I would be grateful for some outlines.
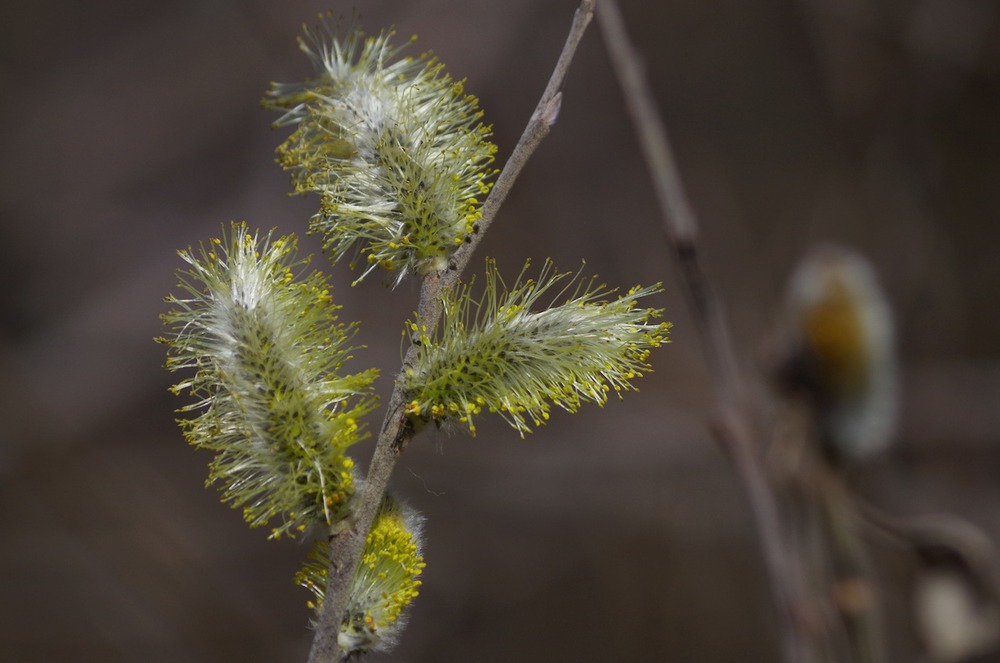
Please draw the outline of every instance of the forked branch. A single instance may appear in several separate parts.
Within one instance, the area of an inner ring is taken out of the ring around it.
[[[399,455],[415,433],[405,413],[405,398],[401,380],[397,380],[389,401],[368,473],[358,500],[352,525],[347,530],[331,533],[330,560],[326,595],[309,658],[309,663],[339,663],[343,656],[338,643],[340,624],[350,597],[351,580],[359,563],[367,536]],[[583,0],[577,10],[565,45],[539,103],[483,206],[478,232],[456,252],[447,270],[429,274],[422,282],[416,325],[432,329],[440,316],[442,293],[456,284],[477,245],[492,222],[522,169],[549,131],[557,118],[561,102],[561,88],[577,47],[593,15],[595,0]],[[404,357],[403,371],[414,362],[416,349],[412,345]]]

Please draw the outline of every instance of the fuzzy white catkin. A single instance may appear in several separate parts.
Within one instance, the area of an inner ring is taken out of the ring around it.
[[[179,294],[167,298],[173,309],[163,316],[169,334],[164,340],[169,346],[168,369],[190,373],[172,389],[176,392],[189,392],[196,400],[181,410],[195,415],[180,422],[190,444],[217,452],[210,466],[212,479],[221,483],[224,500],[241,509],[252,527],[276,522],[271,536],[293,535],[314,523],[331,524],[344,517],[353,487],[353,463],[344,451],[364,436],[361,417],[375,406],[370,392],[375,370],[346,375],[340,370],[350,353],[349,339],[354,329],[338,324],[326,279],[316,271],[305,277],[295,277],[305,262],[294,260],[295,240],[291,236],[274,239],[251,233],[244,224],[234,224],[229,234],[199,249],[180,252],[190,268],[179,271]]]
[[[317,73],[315,79],[299,84],[274,84],[264,104],[285,113],[276,124],[294,126],[295,131],[278,150],[280,163],[291,172],[296,192],[320,194],[321,208],[311,221],[311,229],[321,235],[333,260],[339,260],[354,247],[366,260],[361,280],[379,267],[394,273],[397,283],[407,275],[444,270],[452,253],[476,231],[483,197],[489,192],[496,146],[489,142],[490,128],[482,124],[477,100],[447,74],[440,63],[427,54],[406,58],[391,42],[392,32],[369,38],[356,31],[343,39],[313,34],[301,42]]]
[[[417,420],[461,423],[475,433],[474,417],[484,409],[498,413],[523,435],[530,430],[529,423],[543,424],[553,404],[574,413],[584,401],[604,405],[610,392],[618,393],[634,389],[631,382],[650,367],[647,361],[650,349],[668,342],[669,323],[652,322],[662,311],[636,306],[639,299],[660,291],[660,287],[634,288],[623,296],[577,274],[558,273],[548,260],[536,279],[526,277],[527,266],[513,286],[506,288],[493,261],[487,261],[486,290],[480,301],[473,301],[466,286],[442,297],[443,319],[433,338],[424,330],[410,329],[420,335],[419,355],[414,367],[407,368],[404,381],[410,400],[406,411]],[[541,302],[554,294],[560,302]]]

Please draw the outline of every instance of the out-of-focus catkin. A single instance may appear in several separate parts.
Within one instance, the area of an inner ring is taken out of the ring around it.
[[[783,320],[784,348],[779,374],[781,386],[791,394],[804,397],[811,410],[823,451],[830,460],[839,461],[864,457],[884,449],[890,441],[895,428],[898,397],[894,326],[890,309],[870,262],[854,251],[838,245],[826,244],[811,252],[796,269],[791,279]]]

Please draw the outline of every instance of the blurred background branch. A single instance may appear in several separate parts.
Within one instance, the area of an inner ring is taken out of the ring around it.
[[[789,663],[808,661],[808,648],[801,618],[802,598],[799,574],[801,567],[788,546],[789,539],[780,520],[777,499],[767,480],[761,462],[763,445],[755,437],[744,382],[721,304],[706,280],[699,258],[698,223],[685,194],[676,162],[640,57],[631,44],[616,0],[601,0],[597,10],[606,44],[627,104],[659,200],[664,232],[683,277],[696,325],[699,329],[702,352],[711,371],[719,416],[714,429],[717,438],[743,484],[754,518],[778,624],[783,660]]]

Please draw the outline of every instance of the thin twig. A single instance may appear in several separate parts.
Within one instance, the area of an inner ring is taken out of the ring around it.
[[[386,413],[366,479],[356,503],[352,527],[331,535],[329,575],[325,598],[309,658],[309,663],[340,663],[342,656],[337,639],[341,622],[350,597],[350,581],[359,563],[367,535],[399,455],[414,434],[404,410],[406,396],[401,386],[403,380],[397,379],[386,409]],[[520,172],[556,120],[561,102],[561,88],[577,46],[593,16],[594,0],[583,0],[577,10],[565,45],[546,88],[531,118],[484,204],[478,232],[455,253],[448,270],[427,276],[422,283],[417,315],[417,326],[433,328],[440,314],[441,296],[446,289],[454,286],[487,228],[492,222]],[[416,360],[416,346],[411,346],[405,355],[400,375]]]
[[[781,523],[775,498],[759,460],[746,403],[744,381],[719,300],[713,293],[701,268],[697,248],[698,225],[681,183],[678,169],[640,58],[631,44],[616,0],[601,0],[597,7],[599,22],[652,178],[663,216],[666,239],[676,254],[692,305],[704,352],[711,371],[720,417],[714,431],[734,466],[747,494],[757,531],[777,614],[783,660],[789,663],[807,660],[808,647],[798,619],[801,592],[795,577],[795,565]]]
[[[992,601],[1000,603],[1000,560],[996,547],[989,538],[979,527],[968,521],[950,514],[927,514],[907,516],[893,516],[871,504],[855,499],[859,517],[869,533],[878,537],[885,543],[889,543],[922,557],[925,563],[946,560],[963,564],[968,568],[970,576],[980,583],[982,592]]]
[[[849,650],[848,659],[860,663],[882,663],[887,660],[884,637],[884,630],[879,609],[869,553],[861,538],[858,516],[854,502],[840,475],[824,465],[812,479],[812,498],[818,502],[820,524],[829,556],[830,591],[826,592],[834,607]]]
[[[480,232],[472,237],[472,241],[459,248],[454,255],[453,260],[455,269],[445,272],[442,277],[446,287],[454,285],[486,230],[491,224],[519,174],[541,141],[546,136],[556,120],[561,106],[562,95],[560,91],[578,45],[593,16],[595,0],[583,0],[576,11],[568,37],[545,90],[519,140],[498,178],[482,209],[482,217],[479,222]]]

